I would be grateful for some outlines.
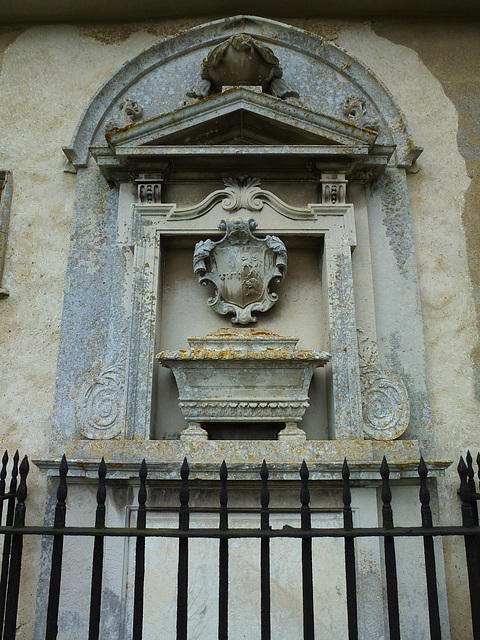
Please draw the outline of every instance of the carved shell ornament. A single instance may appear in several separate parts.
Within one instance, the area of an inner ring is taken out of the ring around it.
[[[252,218],[232,218],[220,222],[219,229],[226,234],[220,241],[216,242],[209,239],[196,243],[193,259],[194,274],[202,285],[213,284],[214,294],[207,302],[220,315],[233,314],[232,323],[248,324],[257,320],[251,313],[258,311],[263,312],[271,308],[278,299],[278,295],[270,290],[271,281],[280,282],[285,276],[287,269],[287,252],[284,243],[277,237],[268,235],[263,239],[252,235],[258,223]]]
[[[247,34],[243,33],[233,35],[213,49],[201,64],[201,78],[194,88],[186,94],[190,97],[200,99],[221,91],[224,86],[261,86],[263,92],[282,99],[299,97],[298,93],[290,88],[282,77],[283,72],[278,59],[270,48],[258,40]]]

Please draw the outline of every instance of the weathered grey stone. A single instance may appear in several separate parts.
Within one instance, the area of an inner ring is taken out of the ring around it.
[[[218,92],[227,86],[260,86],[264,92],[283,98],[291,97],[298,98],[298,93],[290,88],[282,77],[283,73],[278,60],[271,49],[260,41],[247,34],[243,33],[233,35],[212,50],[202,63],[201,81],[186,95],[197,98],[204,98],[211,94]]]
[[[10,296],[8,290],[2,287],[3,277],[5,266],[8,236],[8,232],[10,220],[10,213],[13,185],[13,180],[12,171],[0,171],[0,299]]]
[[[162,351],[156,357],[163,365],[172,369],[178,386],[180,408],[190,425],[189,430],[182,433],[182,437],[199,437],[198,426],[204,422],[287,422],[289,426],[283,437],[292,432],[299,433],[294,424],[300,421],[308,405],[308,390],[315,367],[326,365],[330,358],[329,354],[323,352],[300,350],[296,348],[298,338],[286,338],[265,330],[247,329],[224,329],[200,338],[189,338],[190,351]]]
[[[223,315],[233,313],[232,323],[246,324],[257,321],[254,312],[264,312],[271,308],[278,299],[278,295],[270,290],[271,281],[281,282],[286,275],[287,267],[287,251],[283,242],[277,237],[268,235],[264,238],[252,235],[258,224],[254,219],[234,218],[220,221],[219,229],[225,232],[224,238],[217,242],[210,240],[201,241],[196,244],[193,260],[194,273],[202,285],[213,284],[214,294],[207,302],[217,313]]]

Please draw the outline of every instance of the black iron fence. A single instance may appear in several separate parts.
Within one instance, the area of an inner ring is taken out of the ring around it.
[[[419,527],[398,527],[394,525],[389,465],[384,457],[379,471],[382,485],[382,527],[368,528],[354,527],[351,503],[350,471],[346,459],[343,465],[343,528],[312,528],[312,511],[310,504],[309,472],[305,460],[299,470],[301,486],[299,507],[300,526],[273,530],[270,523],[271,515],[268,466],[264,461],[259,473],[261,484],[258,528],[233,528],[229,526],[228,487],[228,470],[224,461],[219,472],[219,526],[215,528],[190,528],[192,510],[189,504],[189,465],[185,458],[180,470],[181,483],[178,510],[178,528],[147,528],[147,465],[144,459],[139,468],[138,512],[136,527],[105,527],[107,484],[107,468],[103,458],[99,466],[95,523],[93,527],[66,526],[67,462],[64,455],[59,467],[59,480],[53,526],[26,526],[25,505],[29,464],[26,455],[20,465],[18,451],[13,458],[9,488],[6,493],[8,454],[4,453],[0,474],[0,521],[5,523],[0,529],[4,541],[0,577],[0,639],[15,640],[20,588],[24,536],[48,536],[53,538],[45,638],[51,640],[57,639],[59,605],[61,592],[63,544],[66,536],[90,536],[94,540],[91,578],[88,640],[99,640],[102,609],[102,587],[105,538],[111,537],[134,537],[136,541],[132,631],[129,637],[133,640],[143,639],[146,537],[178,538],[178,560],[176,622],[176,640],[187,640],[189,604],[188,600],[189,542],[193,539],[217,539],[219,547],[218,590],[218,639],[227,640],[229,630],[229,540],[252,538],[260,539],[261,640],[271,640],[271,541],[275,538],[300,539],[304,640],[315,640],[313,560],[312,541],[316,538],[344,538],[346,599],[349,640],[358,639],[358,617],[355,539],[368,537],[383,538],[389,635],[391,640],[400,640],[400,622],[395,540],[401,537],[423,538],[430,635],[431,640],[440,640],[442,636],[434,543],[435,536],[460,536],[464,538],[474,640],[480,640],[480,528],[478,524],[477,501],[480,497],[476,490],[473,462],[470,453],[458,465],[463,526],[433,526],[427,481],[428,470],[423,458],[419,464]],[[480,453],[477,459],[480,478]]]

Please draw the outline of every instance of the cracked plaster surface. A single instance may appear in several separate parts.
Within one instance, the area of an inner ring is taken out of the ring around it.
[[[381,81],[386,84],[405,115],[414,139],[424,150],[417,163],[418,171],[407,176],[419,281],[431,398],[434,446],[437,456],[455,460],[469,448],[476,453],[480,448],[480,440],[478,436],[479,406],[475,393],[475,373],[471,353],[479,340],[476,326],[474,293],[469,271],[467,241],[462,215],[470,182],[465,160],[458,147],[459,119],[455,106],[446,94],[444,87],[424,63],[416,51],[378,36],[369,26],[359,30],[344,30],[336,42],[370,67]],[[457,542],[448,540],[445,544],[448,583],[451,587],[449,604],[452,633],[469,633],[467,598],[455,593],[455,586],[462,578],[459,569],[462,550]],[[456,491],[458,480],[455,463],[447,472],[445,480],[439,483],[440,513],[443,522],[457,522],[459,517]]]

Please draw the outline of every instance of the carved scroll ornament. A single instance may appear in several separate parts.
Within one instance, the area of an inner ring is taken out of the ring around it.
[[[279,282],[284,278],[287,268],[287,253],[284,243],[277,237],[268,235],[263,239],[257,237],[252,234],[258,223],[252,218],[232,218],[221,222],[218,228],[226,234],[220,241],[216,242],[209,239],[196,244],[193,260],[194,273],[202,286],[211,283],[214,287],[215,293],[207,302],[219,315],[234,314],[233,323],[248,324],[257,320],[251,313],[257,311],[264,312],[273,306],[278,299],[278,295],[270,290],[270,282],[275,281]]]
[[[198,218],[209,212],[219,202],[223,210],[229,214],[236,213],[242,210],[257,212],[261,211],[266,204],[279,214],[287,218],[295,220],[302,220],[315,219],[315,215],[310,206],[306,208],[295,207],[288,204],[269,191],[262,189],[258,178],[246,176],[231,177],[223,180],[225,188],[214,191],[197,204],[186,208],[174,208],[169,215],[169,220],[190,220]]]
[[[406,430],[410,421],[410,404],[407,390],[403,381],[398,375],[385,371],[378,365],[376,349],[374,345],[373,352],[366,357],[360,353],[360,377],[362,392],[363,428],[366,436],[372,439],[384,441],[398,439]]]
[[[120,365],[111,367],[101,372],[83,391],[77,410],[82,435],[88,439],[112,439],[121,433],[120,417],[121,397],[122,393],[121,382],[124,372],[124,368]]]

